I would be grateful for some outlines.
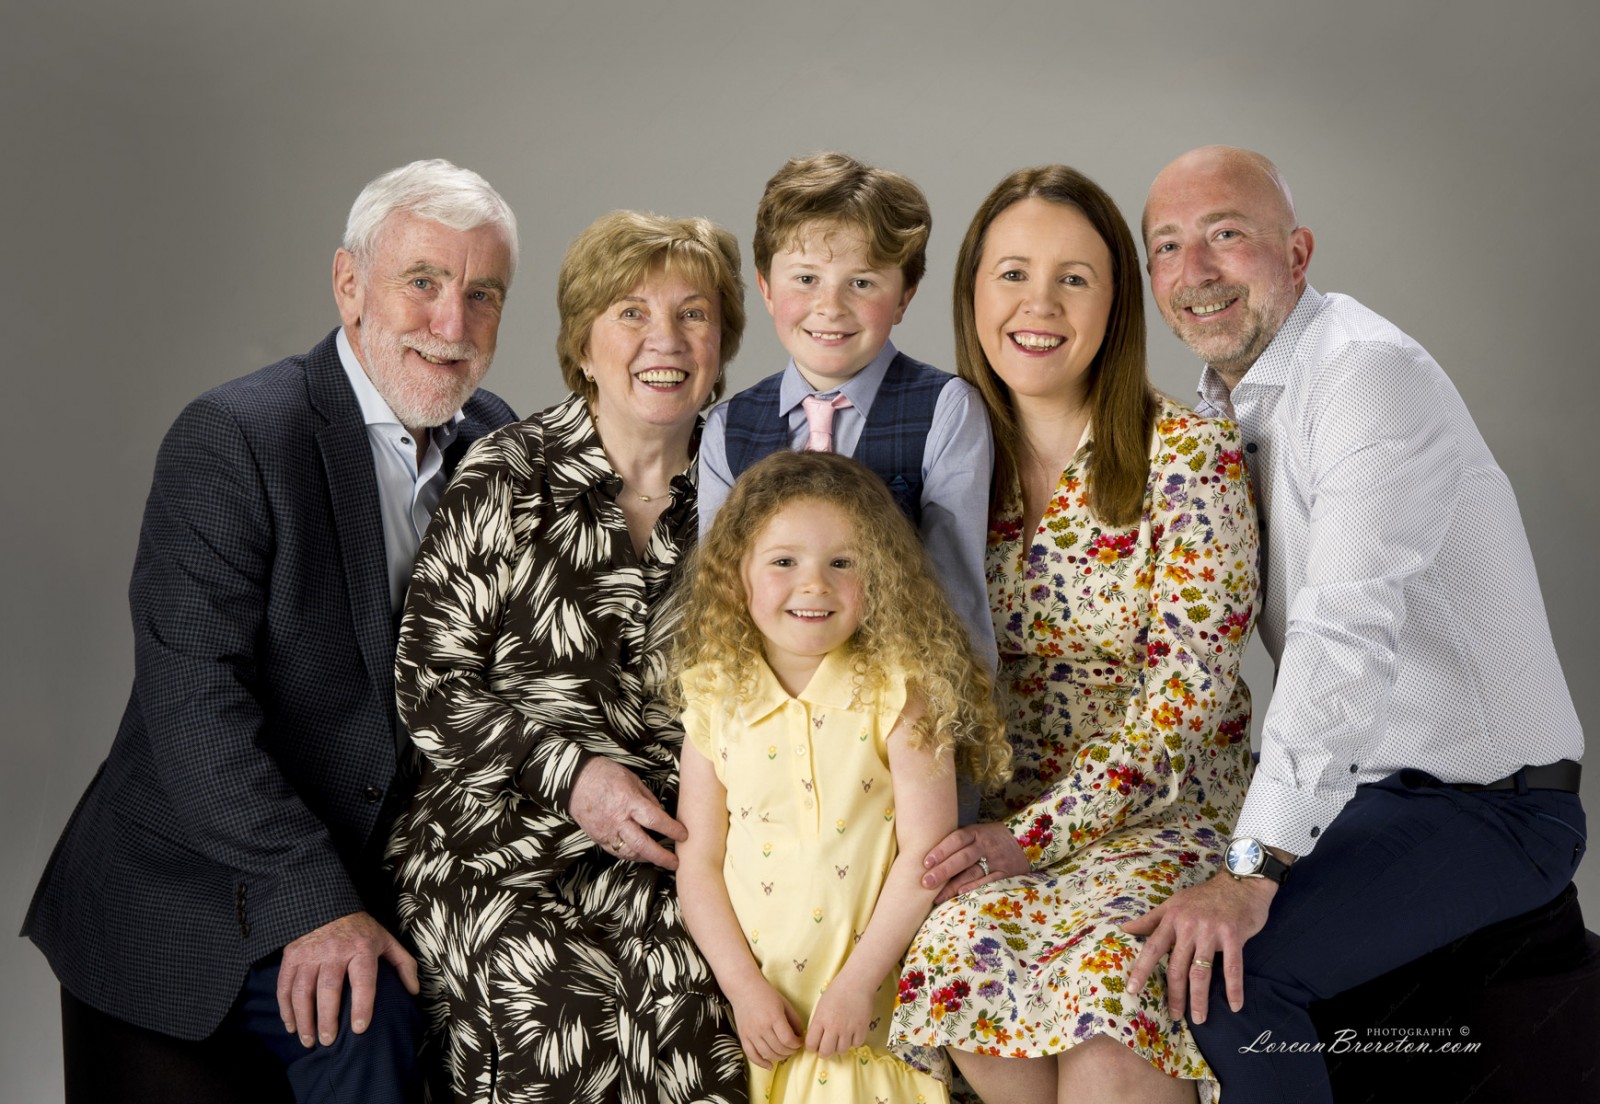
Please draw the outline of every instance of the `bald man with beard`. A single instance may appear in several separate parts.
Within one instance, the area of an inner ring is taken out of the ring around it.
[[[1165,954],[1173,1014],[1188,1011],[1193,1031],[1231,1103],[1332,1100],[1308,1005],[1376,977],[1485,925],[1525,912],[1555,897],[1572,877],[1584,850],[1586,821],[1577,794],[1583,737],[1550,635],[1530,551],[1513,493],[1453,385],[1429,354],[1395,326],[1345,295],[1319,293],[1306,282],[1314,236],[1296,220],[1291,193],[1273,162],[1248,150],[1206,146],[1167,165],[1151,187],[1142,221],[1152,291],[1171,330],[1205,362],[1197,411],[1238,422],[1260,514],[1265,582],[1259,629],[1279,674],[1263,727],[1260,762],[1221,872],[1124,927],[1146,941],[1131,978],[1137,989]]]

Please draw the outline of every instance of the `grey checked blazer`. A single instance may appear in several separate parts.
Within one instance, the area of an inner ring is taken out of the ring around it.
[[[304,933],[362,908],[388,922],[394,894],[377,861],[392,812],[404,807],[411,781],[397,772],[393,674],[397,627],[390,611],[378,493],[365,424],[330,335],[312,350],[211,390],[185,408],[162,443],[143,521],[130,591],[135,645],[135,684],[111,750],[70,820],[40,882],[23,928],[48,957],[61,983],[79,999],[125,1021],[191,1040],[209,1035],[226,1015],[250,966]],[[448,471],[476,438],[515,417],[501,399],[481,390],[464,407],[465,421],[446,459]]]

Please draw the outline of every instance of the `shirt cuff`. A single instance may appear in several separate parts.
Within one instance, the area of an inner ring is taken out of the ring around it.
[[[1251,837],[1300,857],[1309,854],[1328,827],[1349,800],[1350,793],[1320,796],[1262,776],[1258,771],[1249,788],[1244,806],[1234,831],[1234,837]]]

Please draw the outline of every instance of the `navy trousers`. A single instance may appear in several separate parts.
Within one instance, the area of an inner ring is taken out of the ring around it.
[[[380,962],[374,1014],[367,1031],[357,1036],[350,1029],[348,984],[342,995],[339,1036],[331,1046],[304,1047],[284,1029],[276,1001],[277,963],[272,961],[254,967],[226,1020],[209,1039],[189,1042],[126,1023],[90,1007],[62,989],[63,1038],[67,1104],[167,1104],[172,1101],[196,1104],[280,1101],[291,1093],[297,1104],[408,1104],[421,1099],[415,1051],[423,1022],[416,1003],[388,964]]]
[[[298,1037],[285,1031],[276,996],[279,969],[276,961],[252,968],[227,1023],[255,1037],[284,1063],[297,1104],[412,1104],[422,1098],[415,1055],[423,1021],[416,1003],[387,962],[380,961],[372,1021],[365,1032],[357,1036],[350,1028],[351,991],[347,982],[341,1000],[339,1033],[333,1044],[303,1048]]]
[[[1290,878],[1274,897],[1267,926],[1244,946],[1244,1007],[1236,1014],[1228,1006],[1220,961],[1213,973],[1207,1022],[1190,1027],[1230,1104],[1333,1104],[1327,1073],[1308,1005],[1379,976],[1480,927],[1523,913],[1555,897],[1571,879],[1585,848],[1586,822],[1577,795],[1550,790],[1465,792],[1438,786],[1422,772],[1404,771],[1363,787],[1327,829],[1314,851],[1295,863]]]

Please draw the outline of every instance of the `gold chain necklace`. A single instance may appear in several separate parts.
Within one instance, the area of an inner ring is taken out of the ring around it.
[[[664,490],[648,495],[629,485],[619,474],[618,479],[622,483],[623,489],[632,493],[641,501],[647,503],[670,493],[671,486]],[[592,403],[587,403],[589,414],[598,434],[598,430],[600,418],[597,410]]]

